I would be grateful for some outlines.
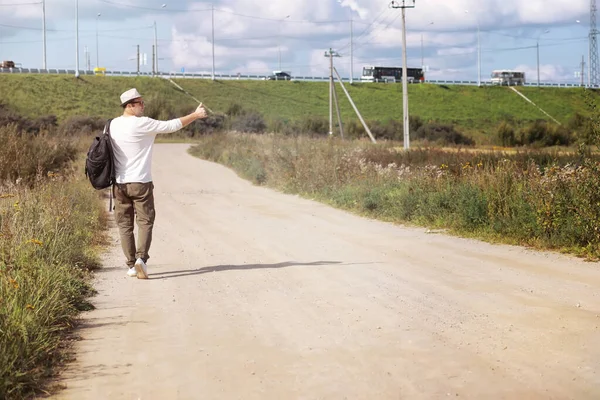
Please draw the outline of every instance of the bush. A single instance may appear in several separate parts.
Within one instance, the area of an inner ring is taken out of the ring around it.
[[[445,145],[451,144],[471,146],[475,144],[474,140],[462,134],[455,129],[453,125],[434,123],[430,123],[422,126],[418,129],[414,135],[414,138],[431,142],[433,142]]]
[[[588,123],[589,119],[585,117],[578,112],[576,112],[569,120],[567,126],[569,129],[574,131],[578,130],[583,127]]]
[[[350,120],[344,124],[344,131],[345,137],[354,139],[359,138],[366,137],[367,135],[365,130],[360,121],[354,120]]]
[[[197,120],[193,123],[186,127],[185,131],[189,137],[194,137],[197,135],[209,134],[222,131],[225,125],[225,116],[216,114],[211,114],[205,119]]]
[[[519,143],[523,145],[532,145],[537,147],[563,145],[564,146],[568,146],[572,141],[572,135],[568,128],[558,125],[549,125],[545,120],[538,120],[527,126],[522,128],[519,135],[520,137]]]
[[[329,130],[329,120],[325,118],[321,117],[313,116],[309,116],[294,124],[293,129],[297,132],[303,134],[311,134],[324,135],[328,134]]]
[[[14,125],[19,133],[23,132],[25,133],[37,135],[41,130],[51,130],[57,126],[57,118],[53,115],[43,116],[33,119],[24,117],[8,109],[6,105],[0,103],[0,126]]]
[[[516,145],[516,141],[515,130],[513,126],[509,123],[504,120],[497,128],[496,132],[497,140],[499,144],[505,147],[512,147]]]
[[[0,146],[0,184],[4,181],[14,182],[21,179],[24,184],[32,185],[38,177],[43,177],[50,173],[62,171],[69,163],[75,159],[78,151],[76,145],[64,138],[57,138],[43,132],[37,136],[35,140],[31,140],[27,135],[22,135],[15,124],[10,126],[0,127],[0,142],[4,145]]]
[[[153,94],[149,96],[144,98],[145,105],[144,110],[144,115],[154,119],[161,120],[167,120],[178,117],[185,114],[190,114],[184,112],[180,115],[170,102],[166,100],[166,96],[160,94]],[[187,106],[184,108],[189,109]]]
[[[415,132],[424,125],[424,123],[421,118],[422,117],[418,116],[409,115],[409,128],[411,132]],[[402,124],[399,126],[403,126]],[[403,127],[402,130],[403,132]]]
[[[266,124],[263,118],[259,113],[255,112],[249,112],[242,115],[237,116],[232,122],[232,129],[239,132],[250,133],[260,133],[264,132],[266,128]]]
[[[105,119],[97,117],[85,116],[74,116],[67,119],[64,123],[59,126],[59,134],[66,136],[89,135],[93,133],[100,133],[104,128],[106,121]]]
[[[373,136],[377,139],[398,140],[402,139],[403,133],[403,128],[402,121],[396,120],[389,120],[384,123],[381,123],[377,121],[373,121],[369,123],[369,127]]]
[[[390,119],[384,122],[376,121],[367,121],[367,125],[376,139],[397,140],[403,140],[403,121],[396,119]],[[345,123],[344,128],[345,135],[349,138],[362,138],[368,136],[361,122],[353,119]],[[415,132],[424,125],[422,119],[418,116],[409,116],[409,127],[411,132]]]
[[[233,117],[245,114],[246,112],[243,108],[243,106],[237,103],[234,103],[230,104],[225,113],[228,117]]]

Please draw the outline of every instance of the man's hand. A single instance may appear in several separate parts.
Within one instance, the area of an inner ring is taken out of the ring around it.
[[[194,113],[198,119],[203,119],[207,117],[208,115],[205,108],[203,106],[201,102],[200,104],[197,108]]]

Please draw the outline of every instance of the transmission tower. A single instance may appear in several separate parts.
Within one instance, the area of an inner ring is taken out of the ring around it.
[[[599,73],[599,65],[600,61],[599,58],[597,36],[598,36],[597,23],[597,0],[590,0],[590,21],[589,44],[589,82],[592,86],[600,84],[598,73]]]

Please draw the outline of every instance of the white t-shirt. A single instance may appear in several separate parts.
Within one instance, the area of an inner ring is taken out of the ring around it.
[[[179,119],[175,119],[167,121],[160,121],[146,117],[125,116],[121,116],[111,121],[110,128],[111,139],[115,161],[116,183],[132,183],[134,182],[145,183],[152,181],[151,169],[153,146],[156,135],[162,133],[172,133],[182,128],[182,124]]]

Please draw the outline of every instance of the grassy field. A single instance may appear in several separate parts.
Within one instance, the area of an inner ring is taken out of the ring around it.
[[[69,76],[49,75],[5,75],[0,75],[0,91],[4,103],[21,114],[32,117],[50,114],[57,115],[59,122],[72,115],[90,115],[104,118],[118,115],[121,111],[118,106],[119,94],[131,87],[136,87],[150,102],[159,98],[176,109],[185,109],[193,106],[193,101],[165,79],[145,77],[136,78],[114,77],[82,77],[78,79]],[[460,130],[478,135],[490,134],[501,120],[511,120],[518,124],[540,119],[549,120],[544,114],[509,89],[499,87],[443,86],[425,84],[409,86],[410,115],[419,116],[423,120],[455,124]],[[233,104],[241,104],[245,109],[256,110],[268,120],[296,120],[310,116],[329,117],[327,82],[220,81],[194,79],[177,79],[177,83],[217,112],[225,112]],[[355,84],[346,86],[364,118],[370,121],[402,120],[402,92],[400,84]],[[539,106],[563,124],[567,124],[575,113],[588,114],[583,90],[578,88],[569,89],[525,87],[518,89]],[[343,121],[358,120],[342,90],[338,88]],[[597,98],[598,94],[595,90],[592,95]]]

